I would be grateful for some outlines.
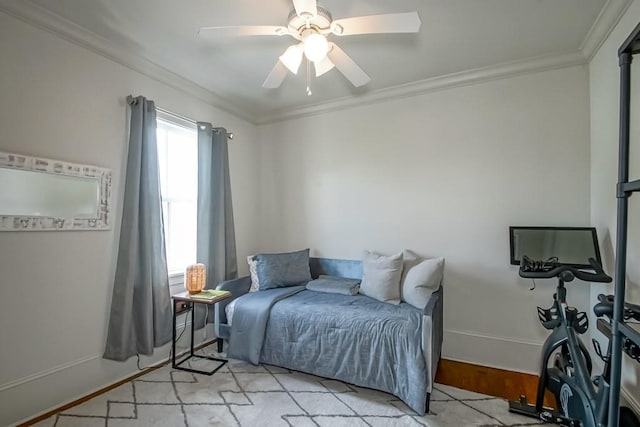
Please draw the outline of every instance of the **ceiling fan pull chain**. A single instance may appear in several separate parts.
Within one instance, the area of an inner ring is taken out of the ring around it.
[[[307,95],[311,97],[312,93],[310,86],[310,62],[307,58],[306,64],[307,62],[306,83],[307,81],[306,91]]]

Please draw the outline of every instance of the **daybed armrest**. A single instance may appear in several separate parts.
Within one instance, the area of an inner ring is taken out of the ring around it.
[[[219,302],[220,303],[215,304],[215,325],[216,333],[218,333],[220,323],[221,324],[227,324],[227,321],[225,307],[233,300],[249,292],[251,284],[251,280],[250,276],[245,276],[243,277],[223,282],[216,286],[216,289],[221,290],[226,290],[231,292],[232,297]]]
[[[434,381],[439,360],[441,355],[443,336],[443,289],[441,285],[438,290],[432,294],[428,302],[423,311],[423,332],[422,336],[423,342],[423,349],[431,349],[425,354],[429,354],[431,360],[426,360],[432,382]]]
[[[427,316],[433,316],[435,312],[438,305],[442,306],[442,298],[443,290],[441,285],[437,291],[433,292],[427,304],[423,310],[423,314]]]

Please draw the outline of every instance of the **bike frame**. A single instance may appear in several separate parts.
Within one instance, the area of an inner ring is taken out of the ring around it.
[[[569,307],[566,301],[566,290],[563,279],[559,279],[557,291],[554,295],[554,306],[561,320],[543,344],[541,364],[535,411],[542,414],[545,389],[550,385],[550,380],[557,378],[559,384],[568,384],[571,393],[577,393],[585,410],[585,419],[580,419],[581,425],[588,427],[601,427],[606,426],[609,390],[608,378],[600,374],[597,392],[594,388],[591,378],[592,363],[587,349],[579,338],[578,333],[574,328],[577,312],[574,307]],[[567,346],[573,368],[573,375],[568,375],[556,367],[548,368],[548,363],[554,352],[563,346]],[[564,416],[571,420],[576,418],[569,418],[565,411]],[[604,372],[608,371],[607,365]]]

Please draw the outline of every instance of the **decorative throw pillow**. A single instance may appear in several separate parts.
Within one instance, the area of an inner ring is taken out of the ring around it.
[[[334,293],[346,295],[356,295],[358,292],[361,280],[360,279],[356,279],[341,277],[321,275],[319,278],[311,281],[306,285],[306,289],[319,292]]]
[[[261,290],[305,284],[311,280],[309,261],[309,249],[289,253],[269,254],[259,254],[254,256],[257,262],[256,268],[259,284],[259,290]]]
[[[401,253],[389,256],[385,256],[374,252],[365,251],[363,262],[363,277],[359,292],[360,293],[383,302],[399,305],[401,299],[400,288],[400,282],[403,264],[403,254]]]
[[[444,258],[424,259],[417,256],[411,252],[407,251],[404,258],[404,264],[401,282],[402,300],[418,308],[423,309],[426,305],[433,292],[437,290],[440,285],[443,276]]]
[[[251,279],[251,286],[249,292],[255,292],[259,290],[259,281],[257,271],[257,260],[255,259],[255,255],[247,256],[247,261],[249,266],[249,270]]]

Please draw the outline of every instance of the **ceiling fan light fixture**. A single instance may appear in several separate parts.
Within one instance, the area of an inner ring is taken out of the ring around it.
[[[261,25],[210,27],[204,27],[199,30],[200,35],[255,36],[276,36],[288,35],[297,40],[297,44],[289,47],[281,56],[263,84],[264,88],[271,89],[280,87],[289,72],[297,74],[303,59],[307,58],[307,91],[310,95],[309,82],[311,68],[309,62],[313,62],[316,76],[321,76],[335,67],[342,74],[356,87],[366,85],[371,79],[341,48],[326,38],[331,34],[339,37],[366,34],[397,34],[418,33],[422,24],[418,12],[395,13],[350,17],[333,20],[332,15],[328,9],[318,4],[316,0],[291,0],[294,5],[287,18],[287,26]]]
[[[322,75],[326,73],[335,67],[334,63],[327,57],[326,56],[323,60],[315,62],[314,64],[315,72],[316,77],[320,77]]]
[[[302,61],[304,50],[302,43],[290,46],[279,58],[283,65],[293,74],[297,74],[299,68]]]
[[[307,58],[311,61],[315,63],[323,60],[326,56],[329,50],[329,45],[326,37],[316,32],[314,32],[304,37],[303,41],[304,45],[304,53]]]

